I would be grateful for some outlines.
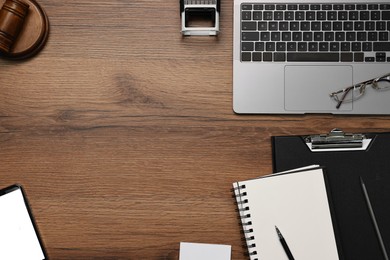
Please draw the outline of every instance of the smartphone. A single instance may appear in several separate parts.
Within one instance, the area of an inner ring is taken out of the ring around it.
[[[15,260],[48,260],[48,258],[34,220],[24,191],[21,185],[13,185],[0,190],[0,259]]]

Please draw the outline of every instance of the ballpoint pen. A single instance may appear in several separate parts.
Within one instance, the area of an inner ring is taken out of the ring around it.
[[[287,255],[289,260],[294,260],[294,258],[287,244],[287,243],[284,238],[277,226],[275,226],[276,231],[279,238],[279,240],[283,247],[285,252]]]
[[[376,234],[378,238],[384,257],[385,260],[389,260],[383,240],[377,223],[376,219],[369,197],[368,193],[363,180],[362,177],[360,177],[361,185],[365,198],[370,215],[375,228]]]

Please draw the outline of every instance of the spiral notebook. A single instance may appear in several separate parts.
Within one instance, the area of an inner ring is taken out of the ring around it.
[[[342,259],[338,246],[337,231],[329,192],[327,188],[326,173],[323,167],[311,166],[286,172],[268,175],[260,178],[233,183],[233,187],[243,230],[248,251],[251,260],[287,260],[286,253],[275,230],[275,225],[280,229],[295,259],[304,260],[335,260]]]

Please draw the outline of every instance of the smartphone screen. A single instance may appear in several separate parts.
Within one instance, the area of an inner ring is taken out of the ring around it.
[[[47,259],[36,228],[29,210],[28,205],[23,193],[21,186],[14,185],[3,190],[0,190],[0,259],[15,260],[43,260]]]

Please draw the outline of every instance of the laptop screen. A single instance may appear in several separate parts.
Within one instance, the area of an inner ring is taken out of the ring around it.
[[[45,255],[40,242],[32,220],[29,213],[21,188],[17,186],[13,186],[6,190],[0,191],[0,259],[15,260],[45,260]]]

